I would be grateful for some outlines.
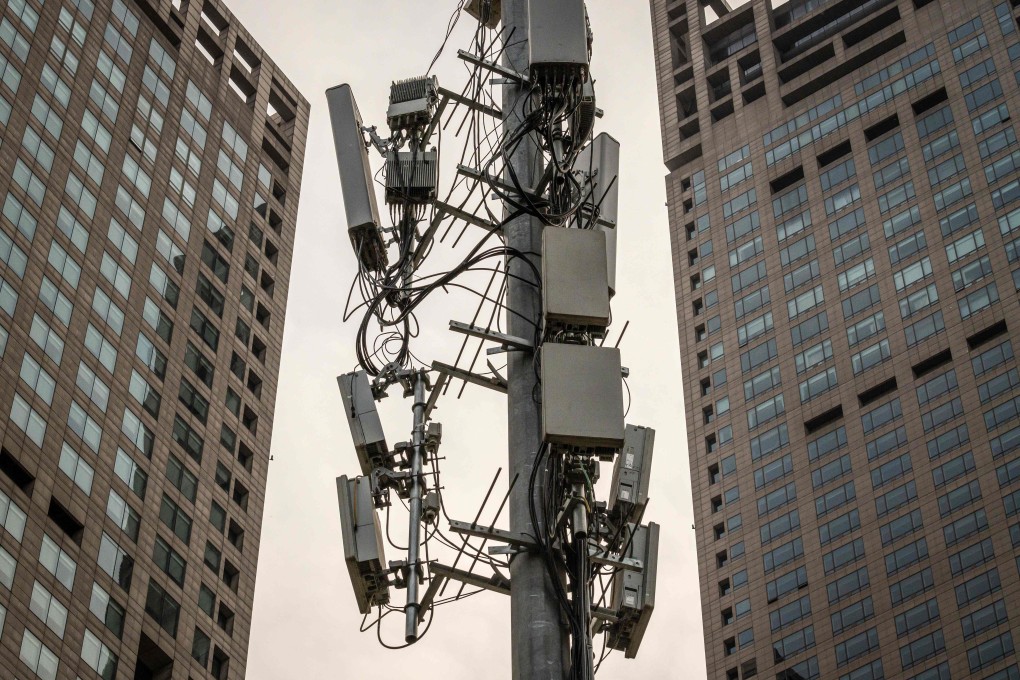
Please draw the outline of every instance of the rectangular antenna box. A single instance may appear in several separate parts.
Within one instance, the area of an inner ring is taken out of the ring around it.
[[[624,418],[621,355],[619,349],[547,342],[540,349],[543,441],[554,446],[594,453],[619,450],[623,446],[625,425]]]
[[[659,525],[654,523],[636,528],[626,557],[642,561],[642,568],[640,572],[626,569],[619,571],[613,579],[612,608],[620,619],[609,629],[608,646],[612,649],[625,651],[625,658],[635,658],[654,608],[656,584],[659,535]]]
[[[387,123],[391,130],[397,130],[422,125],[427,125],[431,120],[436,108],[439,99],[438,88],[438,80],[435,76],[429,77],[424,76],[415,78],[392,82],[387,113]]]
[[[385,570],[386,566],[382,533],[373,502],[370,477],[352,479],[342,476],[336,479],[345,561],[348,568],[359,609],[364,614],[368,614],[373,606],[388,604],[389,593]]]
[[[389,467],[390,454],[375,403],[367,372],[359,370],[355,372],[344,374],[337,377],[345,412],[363,475],[370,475],[375,467]]]
[[[327,90],[326,94],[350,239],[364,266],[372,271],[379,271],[385,268],[387,257],[385,246],[379,231],[380,221],[372,174],[362,132],[362,120],[349,85],[344,84]]]
[[[543,311],[546,333],[567,330],[590,332],[601,337],[610,323],[610,305],[608,289],[606,238],[604,233],[598,230],[546,227],[542,235],[542,293]]]
[[[584,0],[529,0],[529,45],[531,74],[539,84],[547,83],[554,84],[572,79],[581,84],[586,77],[589,65],[588,40],[588,24]]]
[[[615,294],[616,284],[617,221],[618,215],[620,145],[616,139],[606,133],[601,133],[595,137],[593,141],[581,151],[574,165],[574,169],[590,179],[592,186],[592,200],[599,208],[600,217],[610,222],[612,227],[600,225],[597,227],[606,234],[607,251],[608,282],[611,295]]]
[[[610,513],[622,523],[633,523],[638,521],[646,504],[652,461],[655,433],[654,429],[640,426],[628,425],[625,432],[624,445],[615,463],[608,505]]]
[[[434,151],[421,151],[415,152],[407,151],[391,152],[387,155],[386,166],[386,204],[407,205],[421,205],[435,200],[438,180],[438,153]]]

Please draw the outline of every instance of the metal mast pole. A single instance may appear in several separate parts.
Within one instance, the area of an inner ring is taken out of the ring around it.
[[[511,563],[511,648],[513,680],[564,680],[568,651],[568,644],[555,592],[543,557],[535,552],[521,552]],[[536,534],[530,518],[529,480],[541,445],[540,406],[536,401],[537,383],[534,357],[530,352],[513,351],[508,353],[508,430],[509,476],[524,481],[513,486],[509,500],[510,531],[528,535]],[[531,339],[541,322],[541,299],[532,270],[518,260],[510,260],[508,266],[508,306],[514,313],[507,315],[508,334]],[[503,33],[510,42],[504,53],[504,65],[519,73],[526,72],[529,62],[528,0],[502,0]],[[524,214],[504,226],[505,245],[525,253],[533,253],[532,260],[540,265],[542,224],[537,218]],[[523,140],[507,160],[523,187],[535,187],[543,173],[543,156],[530,136]],[[523,123],[527,89],[516,82],[506,81],[503,87],[503,126],[504,138]],[[534,488],[538,522],[544,522],[544,504],[536,499],[544,499],[546,475],[540,471]],[[548,468],[548,456],[542,466]]]
[[[409,506],[408,571],[406,580],[407,586],[407,604],[405,610],[405,640],[409,643],[418,640],[419,583],[418,578],[420,572],[419,553],[422,506],[422,470],[425,440],[424,413],[426,402],[426,390],[425,377],[423,371],[417,371],[412,374],[414,424],[412,444],[410,452],[410,472],[411,476]]]

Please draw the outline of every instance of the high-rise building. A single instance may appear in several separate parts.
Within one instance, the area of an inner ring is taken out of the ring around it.
[[[8,0],[0,9],[0,409],[0,673],[3,678],[243,678],[245,669],[265,487],[309,105],[219,0]]]
[[[952,679],[1020,679],[1012,628],[1020,625],[1020,374],[1015,356],[1020,350],[1020,147],[1011,114],[1020,114],[1018,3],[995,0],[754,0],[736,8],[721,0],[651,0],[683,366],[707,663],[710,678]]]

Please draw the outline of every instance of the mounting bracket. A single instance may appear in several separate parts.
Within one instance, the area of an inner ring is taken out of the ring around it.
[[[623,557],[606,552],[600,551],[594,548],[589,548],[589,554],[591,562],[624,570],[639,572],[643,571],[644,566],[642,561],[634,558]]]
[[[452,331],[462,333],[466,335],[496,342],[503,346],[512,348],[518,350],[530,352],[534,350],[534,345],[528,340],[515,336],[502,333],[457,321],[451,320],[448,327]]]
[[[523,534],[512,532],[491,527],[482,526],[472,523],[450,520],[450,530],[463,535],[473,536],[503,543],[526,550],[534,549],[537,545],[530,537]]]
[[[529,87],[531,84],[528,78],[524,75],[496,63],[481,58],[464,50],[458,50],[458,57],[467,62],[481,67],[517,83],[523,87]]]
[[[500,378],[493,377],[491,378],[462,369],[457,368],[437,361],[432,361],[432,369],[445,374],[452,378],[458,378],[470,383],[489,388],[506,395],[507,391],[507,383]]]

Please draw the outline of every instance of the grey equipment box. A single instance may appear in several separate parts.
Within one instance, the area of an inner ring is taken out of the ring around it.
[[[541,346],[542,416],[543,441],[553,446],[588,453],[616,452],[624,445],[624,419],[621,357],[619,349],[547,342]]]
[[[573,168],[590,177],[594,185],[592,201],[599,207],[601,217],[614,225],[613,227],[597,226],[606,234],[607,252],[608,284],[611,296],[615,294],[616,284],[617,218],[618,220],[619,169],[620,143],[607,133],[599,133],[592,142],[579,153]]]
[[[381,529],[372,499],[371,480],[367,477],[352,479],[342,476],[336,479],[340,515],[344,555],[360,612],[367,615],[373,606],[389,604],[389,587],[385,570],[384,546]]]
[[[529,0],[529,43],[531,77],[540,85],[566,84],[573,79],[579,85],[583,83],[587,75],[589,64],[588,39],[588,24],[584,0]]]
[[[423,205],[435,200],[438,181],[438,153],[434,151],[389,151],[386,161],[386,203],[397,205]]]
[[[377,467],[390,467],[391,455],[387,445],[366,371],[360,371],[344,374],[337,377],[345,412],[350,428],[353,441],[358,457],[362,473],[367,476]]]
[[[381,271],[385,269],[388,259],[386,249],[379,229],[380,221],[371,170],[362,134],[362,120],[349,85],[344,84],[327,90],[326,94],[350,239],[362,265],[370,271]]]
[[[647,503],[647,497],[652,461],[655,433],[654,429],[640,426],[628,425],[625,432],[624,445],[615,462],[608,506],[610,514],[621,524],[634,523],[638,521]]]
[[[640,526],[635,529],[632,541],[625,557],[641,560],[643,569],[639,572],[626,569],[617,572],[613,580],[612,608],[620,619],[609,628],[608,646],[612,649],[625,651],[625,658],[631,659],[636,657],[642,639],[653,611],[655,598],[659,533],[659,525],[650,522],[647,526]]]
[[[387,123],[391,130],[395,131],[428,125],[432,118],[436,109],[439,98],[438,89],[438,80],[435,76],[429,77],[422,77],[415,78],[392,82],[387,115]]]
[[[589,332],[601,337],[610,321],[610,306],[608,290],[605,234],[598,230],[546,227],[542,235],[542,290],[543,312],[546,333],[564,330]]]

